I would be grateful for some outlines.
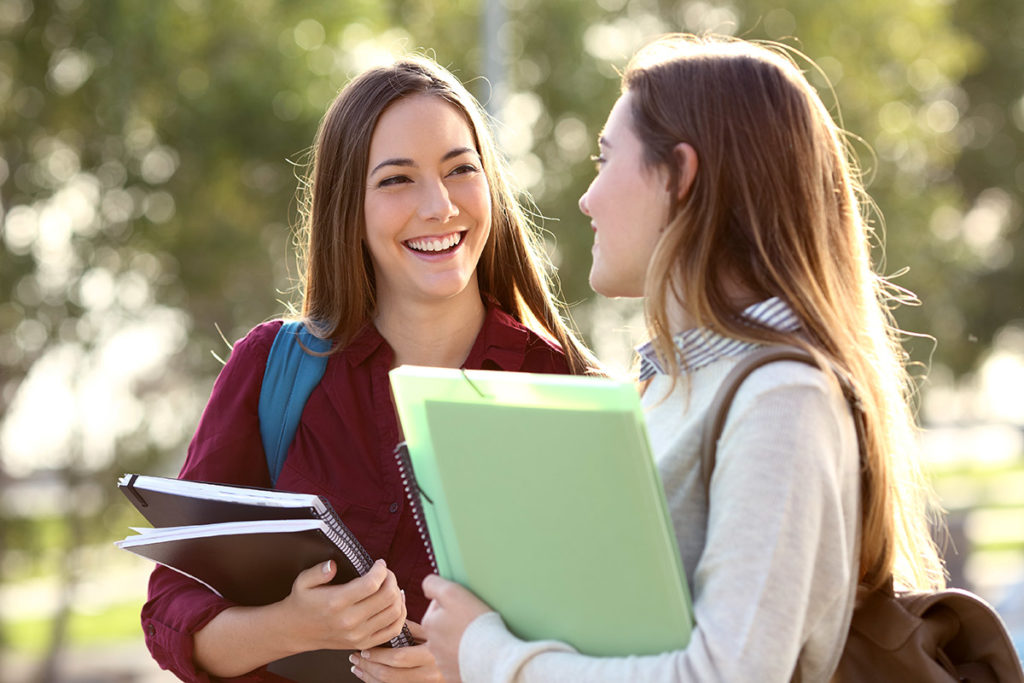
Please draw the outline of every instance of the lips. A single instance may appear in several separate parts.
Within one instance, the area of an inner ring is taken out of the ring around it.
[[[462,243],[465,237],[466,231],[458,231],[441,235],[427,236],[410,239],[403,242],[404,246],[412,251],[423,254],[441,254],[451,252],[457,249]]]

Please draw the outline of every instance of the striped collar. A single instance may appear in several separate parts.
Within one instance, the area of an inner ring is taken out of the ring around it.
[[[681,364],[689,371],[695,371],[722,357],[737,355],[760,345],[755,342],[744,341],[721,335],[706,328],[695,328],[682,332],[673,338]],[[790,332],[798,330],[801,326],[798,318],[789,306],[779,298],[773,297],[746,308],[741,314],[747,321],[779,331]],[[639,380],[644,381],[664,371],[659,362],[652,343],[648,341],[635,349],[640,357]]]

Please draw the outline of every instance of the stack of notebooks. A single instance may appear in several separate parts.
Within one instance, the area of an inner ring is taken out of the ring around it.
[[[366,573],[374,562],[324,498],[314,495],[130,474],[126,474],[117,482],[120,489],[154,528],[134,528],[137,534],[116,542],[116,546],[171,568],[198,581],[222,597],[242,605],[267,605],[288,596],[295,578],[303,570],[331,559],[338,567],[333,583],[343,583]],[[320,679],[312,671],[349,671],[348,651],[307,652],[270,665],[273,672],[301,681],[339,680],[337,674]],[[407,628],[389,644],[396,647],[413,644]]]

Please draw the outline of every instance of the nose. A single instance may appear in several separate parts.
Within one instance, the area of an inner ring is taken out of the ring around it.
[[[587,216],[591,217],[588,207],[588,199],[587,199],[590,189],[590,188],[582,194],[579,200],[578,205],[582,213]]]
[[[420,217],[427,221],[445,222],[459,214],[458,206],[452,201],[448,189],[442,180],[435,182],[425,183],[419,209]]]

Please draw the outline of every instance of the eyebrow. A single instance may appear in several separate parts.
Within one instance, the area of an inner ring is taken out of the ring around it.
[[[371,176],[383,167],[388,166],[415,167],[416,163],[411,158],[391,158],[383,161],[378,164],[370,171],[369,175]],[[467,147],[458,147],[449,151],[441,157],[441,162],[447,161],[458,156],[469,153],[479,156],[478,152],[475,149]]]

